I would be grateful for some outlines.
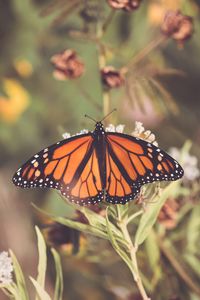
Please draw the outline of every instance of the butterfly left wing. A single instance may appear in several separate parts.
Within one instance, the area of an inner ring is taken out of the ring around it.
[[[71,201],[82,205],[99,203],[103,198],[102,193],[102,185],[100,175],[99,166],[97,158],[96,150],[94,146],[94,139],[90,133],[84,135],[76,136],[57,143],[39,152],[25,163],[16,173],[13,178],[13,182],[14,184],[23,188],[32,188],[37,187],[52,188],[60,190],[63,195]]]
[[[183,170],[179,163],[162,150],[152,144],[140,139],[125,134],[117,133],[106,133],[106,142],[107,146],[106,153],[107,160],[106,167],[107,180],[106,193],[106,201],[113,203],[117,203],[124,204],[133,199],[139,193],[141,185],[157,181],[164,181],[162,180],[170,181],[180,179],[183,175]]]

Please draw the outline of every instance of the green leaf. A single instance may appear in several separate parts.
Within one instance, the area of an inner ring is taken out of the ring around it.
[[[180,183],[176,181],[177,182],[173,182],[167,186],[163,191],[162,189],[161,195],[156,197],[154,200],[155,203],[151,204],[148,205],[140,220],[138,228],[136,234],[135,239],[135,243],[136,247],[137,247],[144,242],[144,241],[147,237],[151,229],[155,223],[159,213],[166,200],[172,195],[176,194],[177,191],[180,184]]]
[[[199,219],[200,211],[200,206],[198,206],[196,205],[193,209],[190,215],[189,221],[187,227],[187,252],[199,254],[199,249],[198,245],[200,228],[200,217]]]
[[[55,264],[56,272],[56,279],[54,295],[54,300],[62,300],[63,296],[63,277],[61,263],[60,257],[58,253],[55,249],[52,248],[51,251],[53,255]]]
[[[147,239],[145,241],[145,246],[147,253],[151,269],[154,270],[157,266],[159,262],[160,258],[160,251],[154,231],[151,230],[148,235]]]
[[[97,228],[105,230],[106,225],[106,221],[104,217],[96,213],[89,209],[84,207],[81,207],[77,209],[82,212],[87,219],[90,225],[94,227],[98,227]]]
[[[18,292],[16,291],[17,295],[18,293],[20,297],[20,300],[28,300],[29,298],[27,290],[24,276],[22,270],[18,261],[16,257],[12,251],[13,250],[9,250],[10,255],[12,259],[13,264],[14,272],[15,275],[17,288]],[[14,289],[13,290],[14,292]]]
[[[36,290],[37,294],[38,295],[40,300],[51,300],[50,296],[49,295],[43,288],[34,278],[30,277],[29,277],[34,286]]]
[[[16,284],[14,283],[8,285],[6,284],[2,284],[0,285],[0,289],[2,289],[3,293],[10,299],[14,298],[16,300],[22,300],[19,290]]]
[[[113,234],[111,224],[108,217],[108,212],[109,208],[107,208],[106,211],[106,220],[107,228],[109,239],[113,247],[118,254],[127,265],[131,271],[132,272],[134,272],[133,267],[131,260],[126,253],[122,248],[120,248],[119,244],[117,242],[115,235]]]
[[[38,251],[39,255],[38,270],[37,283],[42,287],[40,288],[44,288],[45,284],[45,279],[47,263],[46,246],[44,239],[38,227],[36,226],[35,228],[37,236],[38,244]],[[37,300],[38,300],[37,296],[36,299]]]
[[[186,254],[185,253],[184,258],[193,270],[197,275],[198,276],[200,277],[200,263],[199,259],[195,256],[189,253],[190,254]]]
[[[77,209],[79,210],[84,214],[88,221],[91,226],[102,231],[107,232],[106,225],[106,221],[105,217],[102,216],[97,213],[96,213],[89,209],[84,207],[81,207]],[[119,238],[122,237],[120,230],[115,226],[111,223],[110,226],[112,227],[112,231],[114,231]],[[120,208],[122,209],[120,210],[124,211],[124,206]]]
[[[52,219],[57,222],[64,225],[77,230],[81,231],[85,233],[88,233],[101,238],[108,239],[108,238],[107,234],[103,231],[99,229],[86,224],[85,224],[75,221],[61,217],[53,217]]]
[[[47,216],[56,222],[69,227],[80,231],[86,233],[94,235],[94,236],[106,239],[110,239],[108,237],[107,230],[104,218],[93,212],[88,212],[89,209],[82,208],[78,209],[82,212],[85,210],[88,217],[92,216],[92,220],[93,226],[88,224],[83,224],[83,223],[72,220],[62,217],[57,217],[50,214],[44,211],[39,208],[34,204],[32,204],[34,208],[42,214]],[[123,240],[122,235],[119,229],[117,228],[112,224],[111,223],[112,229],[116,234],[116,239],[125,245],[126,245],[126,241]],[[102,221],[104,225],[105,223],[105,228],[101,226],[101,228],[99,227],[95,227],[95,217],[97,217],[99,222]]]
[[[158,281],[160,278],[162,273],[160,265],[160,250],[159,246],[157,242],[157,238],[155,232],[152,230],[151,230],[148,235],[148,236],[145,241],[145,245],[146,251],[151,269],[153,274],[153,278],[152,276],[151,281],[152,288],[155,288],[156,284],[157,286]]]

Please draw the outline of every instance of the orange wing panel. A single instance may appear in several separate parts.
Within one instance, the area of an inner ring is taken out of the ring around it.
[[[67,163],[69,159],[69,157],[64,157],[64,158],[60,160],[54,172],[54,174],[53,174],[55,179],[58,180],[61,178],[66,167]]]
[[[108,139],[117,143],[122,146],[127,150],[131,152],[133,152],[137,154],[142,154],[144,153],[143,149],[139,144],[132,141],[130,141],[126,138],[121,137],[110,134],[108,138]]]
[[[89,143],[91,138],[86,136],[87,137],[81,137],[83,138],[76,139],[68,144],[63,145],[58,148],[54,151],[53,159],[58,159],[68,155],[78,147],[82,145],[80,144],[86,143],[87,145],[87,147]]]

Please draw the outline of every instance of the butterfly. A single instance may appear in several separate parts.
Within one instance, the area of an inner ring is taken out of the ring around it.
[[[139,193],[142,185],[157,181],[172,181],[180,179],[183,175],[184,171],[177,161],[171,157],[165,152],[151,143],[130,135],[114,132],[106,132],[101,121],[97,122],[94,131],[65,139],[42,150],[32,157],[17,171],[13,177],[13,183],[22,188],[33,188],[37,187],[58,189],[70,201],[80,205],[86,205],[95,204],[105,200],[110,203],[115,204],[125,204],[136,197]]]

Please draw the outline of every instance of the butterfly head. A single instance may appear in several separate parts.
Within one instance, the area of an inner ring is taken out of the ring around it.
[[[95,132],[102,134],[104,134],[105,130],[104,131],[104,127],[101,121],[97,122],[96,121]]]

